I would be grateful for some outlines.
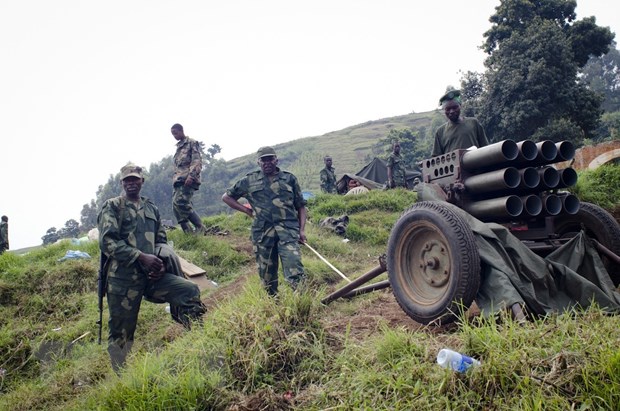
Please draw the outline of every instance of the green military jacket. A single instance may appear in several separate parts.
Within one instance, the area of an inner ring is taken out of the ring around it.
[[[489,143],[483,128],[475,118],[465,117],[459,123],[455,123],[448,121],[438,128],[435,134],[434,144],[432,156],[441,155],[459,149],[466,149],[475,146],[479,148],[488,145]]]
[[[99,242],[101,251],[110,259],[108,278],[122,278],[135,281],[140,276],[147,274],[147,270],[137,261],[140,253],[155,254],[155,244],[167,243],[167,237],[161,222],[158,208],[147,197],[141,197],[140,203],[136,204],[121,196],[107,200],[103,205],[98,215]]]
[[[335,170],[332,166],[331,168],[325,167],[320,172],[320,179],[321,183],[320,186],[322,191],[328,193],[336,193],[336,179]]]
[[[246,198],[254,211],[255,217],[252,226],[252,242],[257,243],[264,243],[277,236],[283,242],[297,241],[299,237],[299,228],[298,210],[307,203],[303,198],[297,178],[292,174],[277,168],[278,173],[274,176],[272,181],[260,170],[248,174],[235,183],[233,187],[229,188],[226,193],[236,200],[242,197]]]
[[[173,177],[173,185],[179,185],[184,183],[188,176],[192,177],[195,183],[193,188],[197,188],[200,184],[202,165],[202,161],[200,147],[200,143],[186,136],[184,139],[177,142],[177,148],[173,159],[175,167],[175,171]]]

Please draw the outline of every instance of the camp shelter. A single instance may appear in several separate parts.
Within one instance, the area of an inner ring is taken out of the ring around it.
[[[380,189],[384,188],[387,181],[387,164],[385,160],[375,157],[358,172],[354,174],[346,173],[337,181],[337,189],[339,194],[343,194],[347,192],[348,186],[349,179],[355,179],[370,190],[379,188]],[[413,187],[413,181],[416,177],[421,179],[421,172],[414,170],[406,170],[406,177],[408,182],[408,186]]]

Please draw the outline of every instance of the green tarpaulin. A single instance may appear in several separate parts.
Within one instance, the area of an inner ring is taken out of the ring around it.
[[[613,284],[598,253],[587,236],[582,232],[544,258],[534,253],[505,227],[499,224],[482,222],[459,208],[444,201],[446,207],[452,207],[466,219],[475,236],[481,262],[481,284],[475,302],[484,314],[491,314],[510,307],[516,303],[523,304],[532,315],[544,315],[578,307],[585,308],[594,303],[608,311],[616,313],[620,311],[620,294]],[[428,184],[421,184],[418,189],[419,201],[439,201]]]

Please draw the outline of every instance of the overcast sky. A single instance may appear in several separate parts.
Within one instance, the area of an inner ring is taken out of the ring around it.
[[[2,122],[0,214],[9,216],[11,250],[41,244],[41,238],[50,227],[62,228],[68,219],[79,219],[82,206],[94,198],[98,187],[130,160],[146,167],[175,152],[175,141],[169,132],[171,124],[182,123],[188,136],[222,147],[221,158],[230,159],[256,151],[258,147],[326,133],[371,120],[433,110],[448,85],[459,86],[460,71],[482,71],[484,55],[479,49],[498,1],[333,0],[296,1],[292,0],[175,0],[98,0],[5,0],[0,3],[0,41],[2,56],[0,67],[0,114]],[[607,0],[579,0],[578,18],[594,15],[599,25],[620,31],[620,2]]]

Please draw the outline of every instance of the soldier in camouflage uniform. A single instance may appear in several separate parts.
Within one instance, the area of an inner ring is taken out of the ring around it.
[[[5,251],[9,249],[8,223],[8,218],[5,214],[1,217],[0,224],[0,256]]]
[[[392,148],[392,152],[389,156],[387,162],[388,188],[402,187],[407,188],[405,167],[403,163],[403,160],[400,154],[401,147],[399,141],[394,141]]]
[[[332,158],[329,156],[325,156],[324,159],[325,168],[320,171],[320,180],[321,182],[320,187],[323,192],[333,194],[337,193],[336,184],[337,180],[336,179],[335,170],[332,166]]]
[[[278,290],[278,258],[281,260],[286,281],[295,289],[304,276],[304,269],[301,261],[300,244],[306,241],[305,230],[306,213],[305,204],[297,178],[291,173],[280,170],[277,166],[278,160],[274,149],[270,147],[263,147],[258,150],[258,163],[261,170],[249,173],[238,181],[223,195],[222,200],[230,207],[246,214],[254,219],[251,232],[259,275],[268,294],[272,296],[276,295]],[[246,198],[252,208],[247,208],[237,200],[242,197]]]
[[[205,231],[201,219],[193,209],[191,201],[195,191],[199,189],[201,182],[202,160],[201,155],[200,144],[196,141],[184,135],[183,127],[179,124],[174,124],[171,128],[171,133],[177,141],[175,154],[173,159],[175,167],[173,178],[173,212],[183,231],[187,233],[192,231],[188,221],[192,223],[196,232],[201,233]]]
[[[159,210],[149,199],[139,196],[144,179],[141,168],[131,163],[121,168],[121,178],[124,194],[106,201],[98,215],[99,240],[101,252],[107,256],[107,285],[106,290],[109,315],[109,327],[108,348],[113,368],[117,372],[123,365],[133,342],[142,297],[156,303],[168,303],[177,307],[177,320],[187,328],[191,327],[191,320],[199,320],[206,311],[200,299],[200,291],[195,283],[166,271],[164,263],[160,257],[155,254],[155,247],[167,243],[166,234],[161,224]]]

